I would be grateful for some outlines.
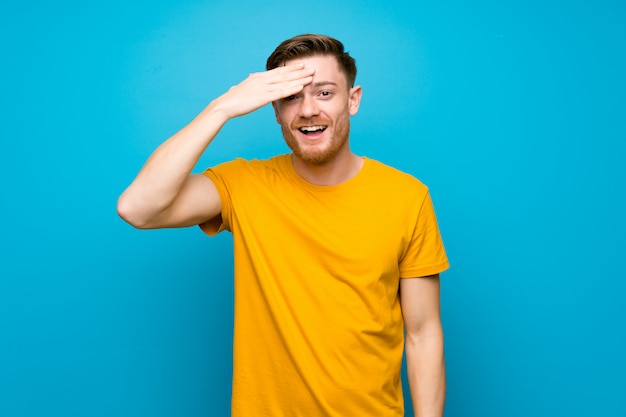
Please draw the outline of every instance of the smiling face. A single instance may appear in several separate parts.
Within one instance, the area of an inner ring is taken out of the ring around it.
[[[334,160],[338,157],[350,154],[349,145],[350,116],[356,114],[359,107],[361,95],[361,87],[349,88],[345,76],[340,70],[337,60],[333,56],[315,55],[309,57],[296,59],[287,63],[303,62],[306,67],[316,68],[311,84],[305,86],[301,92],[273,103],[277,121],[281,126],[284,139],[296,157],[308,164],[317,165],[322,165]]]

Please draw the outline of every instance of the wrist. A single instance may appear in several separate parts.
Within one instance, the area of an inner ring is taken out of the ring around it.
[[[218,102],[214,100],[197,115],[195,119],[195,123],[213,125],[218,127],[218,129],[222,127],[228,120],[232,118],[224,108],[220,106]]]

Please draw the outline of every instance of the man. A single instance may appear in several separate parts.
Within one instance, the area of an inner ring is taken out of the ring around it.
[[[267,72],[253,74],[210,103],[194,120],[161,145],[152,155],[118,202],[118,213],[138,229],[198,225],[210,236],[227,229],[234,234],[235,266],[235,312],[232,416],[298,416],[387,417],[404,415],[400,367],[405,346],[415,416],[442,416],[445,393],[443,338],[439,312],[439,273],[449,267],[427,188],[415,178],[373,160],[355,155],[349,148],[349,120],[359,109],[363,88],[355,86],[356,64],[338,40],[322,35],[303,35],[284,41],[267,60]],[[202,154],[227,120],[253,111],[271,102],[291,153],[262,161],[235,159],[196,175],[190,174]]]

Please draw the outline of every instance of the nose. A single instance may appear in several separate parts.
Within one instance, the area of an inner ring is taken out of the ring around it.
[[[310,118],[318,115],[320,111],[318,106],[315,100],[315,98],[308,94],[304,94],[300,107],[299,111],[301,117],[306,118]]]

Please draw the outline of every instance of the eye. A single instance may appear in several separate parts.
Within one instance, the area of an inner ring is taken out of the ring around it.
[[[332,92],[328,90],[324,90],[319,93],[319,95],[320,97],[325,98],[330,98],[332,96]]]
[[[299,94],[291,95],[280,100],[283,102],[288,103],[289,103],[297,100],[302,98],[302,94],[300,92]]]

